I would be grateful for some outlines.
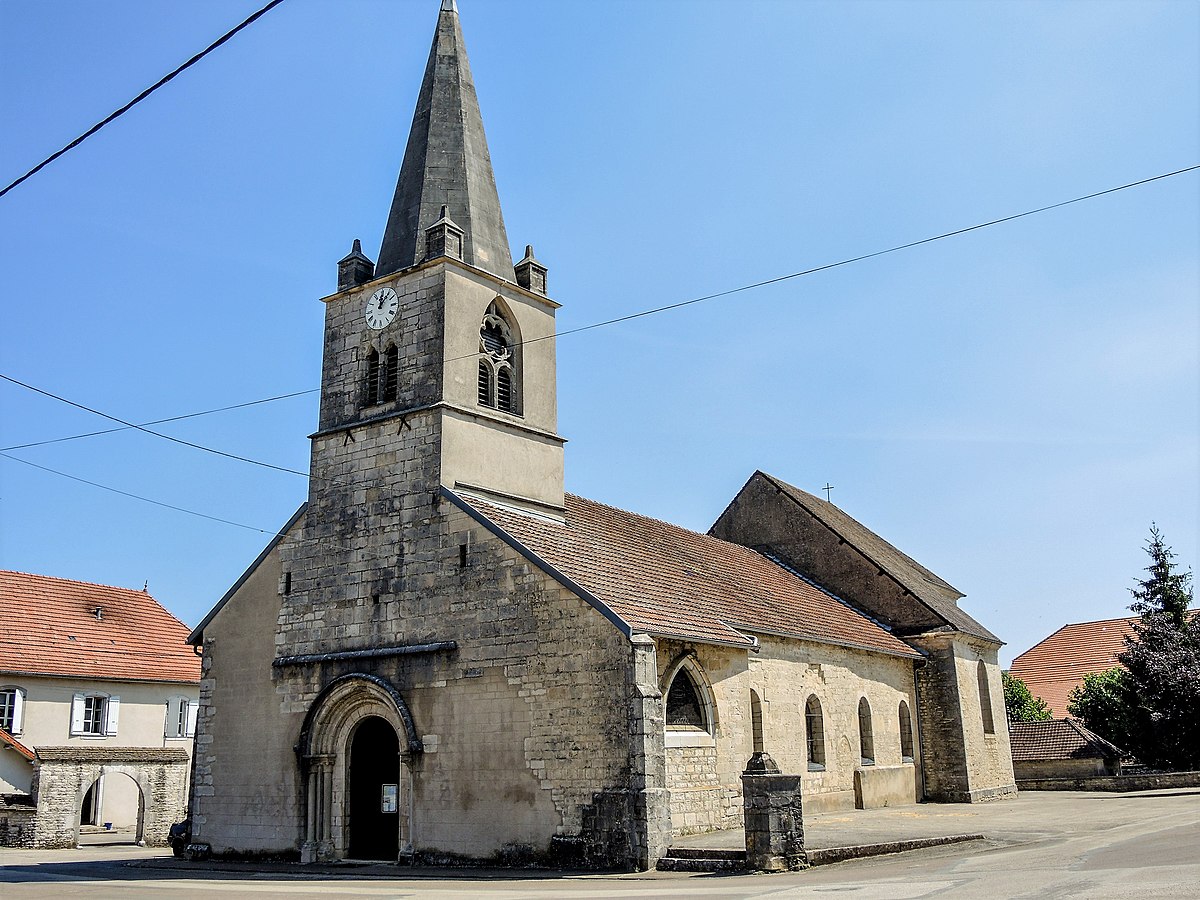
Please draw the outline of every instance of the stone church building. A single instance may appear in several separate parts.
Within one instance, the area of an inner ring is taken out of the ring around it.
[[[816,810],[1003,797],[1016,792],[996,654],[1001,641],[957,606],[961,593],[832,505],[764,473],[755,472],[706,536],[564,492],[563,442],[556,425],[555,303],[531,247],[513,264],[455,3],[443,2],[377,264],[355,247],[338,265],[338,292],[324,298],[326,312],[320,419],[313,436],[308,500],[189,637],[204,653],[192,799],[193,840],[219,853],[297,852],[303,860],[368,859],[547,861],[624,868],[652,867],[675,835],[742,826],[739,774],[754,751],[766,749],[785,772],[802,774],[805,807]]]

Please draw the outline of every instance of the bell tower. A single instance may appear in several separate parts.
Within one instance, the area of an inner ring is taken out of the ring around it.
[[[513,263],[455,0],[443,0],[377,264],[365,257],[358,241],[338,266],[338,291],[327,298],[319,430],[313,436],[309,520],[345,518],[342,507],[373,515],[360,501],[374,496],[379,508],[406,494],[428,496],[442,486],[555,517],[563,508],[563,439],[557,435],[555,304],[546,294],[546,271],[529,247],[519,265]]]

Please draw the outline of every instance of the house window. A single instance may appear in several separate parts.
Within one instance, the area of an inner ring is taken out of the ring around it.
[[[983,729],[986,734],[995,734],[995,729],[990,691],[985,663],[981,659],[977,666],[977,675],[979,696],[982,718]]]
[[[24,693],[20,688],[12,687],[0,688],[0,728],[11,735],[21,734],[23,728]]]
[[[80,693],[73,696],[71,711],[71,735],[96,736],[111,736],[117,733],[120,697],[100,694],[85,695]]]
[[[861,765],[866,766],[874,765],[873,735],[870,705],[864,696],[859,702],[858,713],[860,744],[860,755]]]
[[[806,740],[808,759],[808,771],[823,771],[825,767],[825,745],[822,708],[817,696],[813,695],[807,699],[805,711]]]
[[[481,406],[492,408],[511,413],[519,413],[517,358],[518,341],[514,339],[513,330],[497,302],[493,301],[486,313],[480,328],[478,383],[478,401]]]
[[[913,737],[910,711],[906,701],[901,700],[899,706],[899,727],[902,762],[913,762]]]
[[[198,708],[196,703],[184,697],[175,697],[169,699],[166,704],[166,714],[164,732],[165,737],[172,738],[193,737],[195,732]]]

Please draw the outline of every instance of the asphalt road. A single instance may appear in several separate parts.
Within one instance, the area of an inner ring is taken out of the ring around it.
[[[1200,898],[1200,790],[1123,795],[1024,795],[1012,803],[980,805],[988,841],[850,862],[793,874],[725,876],[650,873],[619,875],[532,875],[524,873],[423,872],[424,877],[370,878],[254,871],[250,869],[177,868],[157,850],[108,846],[62,851],[0,851],[0,897],[106,900],[260,898],[455,898],[687,898],[769,898],[818,897],[872,900],[944,897],[967,900],[1114,898]]]

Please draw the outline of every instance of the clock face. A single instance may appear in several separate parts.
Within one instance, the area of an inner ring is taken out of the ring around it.
[[[398,309],[399,297],[391,287],[384,287],[374,292],[368,301],[365,310],[365,319],[368,326],[374,329],[382,329],[392,322],[396,315]]]

